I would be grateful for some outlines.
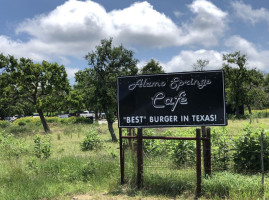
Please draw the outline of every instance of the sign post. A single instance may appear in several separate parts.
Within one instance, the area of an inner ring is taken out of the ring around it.
[[[186,72],[178,73],[132,76],[118,77],[117,81],[118,101],[118,125],[120,132],[120,140],[122,146],[122,138],[133,139],[137,139],[137,184],[138,188],[142,188],[143,178],[143,156],[142,145],[143,139],[156,139],[189,140],[196,140],[196,151],[197,157],[196,161],[197,177],[197,182],[196,195],[199,196],[201,192],[201,140],[206,141],[204,144],[205,155],[210,156],[210,141],[210,130],[206,131],[205,126],[227,126],[225,105],[224,72],[221,70],[216,70],[214,71]],[[196,127],[198,126],[203,127],[203,137],[201,137],[201,130],[197,129],[195,138],[172,137],[156,136],[143,136],[142,132],[142,128],[162,127]],[[138,128],[137,136],[122,136],[121,128]],[[211,174],[211,158],[206,158],[206,173]],[[121,167],[124,168],[124,155],[121,145]],[[124,176],[124,169],[121,169],[122,176]],[[124,178],[122,177],[122,184]]]

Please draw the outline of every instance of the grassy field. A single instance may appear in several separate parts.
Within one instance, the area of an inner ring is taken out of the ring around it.
[[[0,167],[0,199],[10,200],[37,199],[71,199],[75,196],[79,199],[173,199],[194,199],[196,183],[195,165],[187,164],[180,166],[174,164],[170,157],[162,154],[153,156],[145,153],[144,174],[144,186],[142,190],[136,190],[135,169],[135,155],[130,151],[126,151],[126,185],[120,186],[119,149],[119,144],[111,142],[110,135],[105,124],[80,124],[56,122],[50,122],[51,134],[45,135],[42,128],[38,121],[32,122],[17,122],[10,125],[0,125],[0,156],[1,160]],[[221,171],[213,171],[212,177],[202,178],[202,199],[263,199],[263,189],[261,185],[261,175],[257,173],[237,173],[230,169]],[[224,134],[239,135],[247,124],[251,122],[253,126],[259,128],[262,123],[265,129],[269,127],[269,118],[249,120],[231,120]],[[81,143],[90,132],[96,132],[99,139],[96,147],[89,151],[81,151]],[[194,129],[180,128],[160,129],[154,130],[157,135],[168,134],[193,134]],[[269,198],[267,174],[265,180],[265,198]],[[115,132],[118,133],[117,125],[115,124]],[[170,143],[166,143],[168,149]]]

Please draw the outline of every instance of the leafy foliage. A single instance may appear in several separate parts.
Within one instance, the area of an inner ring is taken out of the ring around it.
[[[28,145],[23,141],[15,138],[12,134],[8,134],[4,132],[0,132],[0,151],[5,153],[3,154],[9,158],[14,157],[16,157],[17,158],[29,152],[29,145]]]
[[[212,153],[211,152],[212,160],[212,164],[215,169],[228,170],[231,165],[231,149],[235,148],[232,140],[229,136],[229,132],[227,128],[213,128],[211,132],[211,145],[212,145],[211,149]]]
[[[232,108],[236,110],[236,115],[239,116],[239,107],[244,105],[248,107],[249,112],[251,115],[251,107],[262,108],[268,101],[268,94],[266,94],[263,87],[264,81],[264,75],[256,69],[247,69],[246,65],[247,63],[247,59],[246,55],[243,55],[239,52],[232,53],[223,55],[223,60],[227,62],[224,64],[222,69],[226,72],[225,73],[226,95],[227,101],[232,107]]]
[[[238,170],[259,171],[261,170],[261,136],[260,129],[255,129],[250,125],[248,125],[244,130],[245,134],[241,137],[238,138],[235,142],[235,146],[237,150],[234,154],[234,159],[235,169]],[[263,144],[265,153],[264,156],[264,168],[265,170],[269,170],[269,139],[267,135],[266,134],[264,135]]]
[[[3,83],[2,79],[8,80],[8,84],[4,85],[6,90],[10,93],[5,93],[5,91],[1,91],[0,90],[1,94],[5,94],[6,98],[1,98],[0,100],[7,99],[13,99],[17,100],[16,103],[20,101],[18,100],[25,101],[31,103],[33,107],[37,110],[40,116],[41,121],[45,131],[48,132],[50,131],[43,113],[43,110],[54,111],[62,107],[62,104],[64,97],[68,92],[70,87],[69,82],[67,78],[67,74],[63,65],[60,66],[56,63],[51,63],[44,61],[41,64],[37,63],[33,63],[31,59],[22,58],[21,57],[19,61],[12,56],[8,56],[6,57],[1,54],[0,58],[0,62],[1,70],[3,67],[3,72],[0,77],[0,84]]]
[[[105,112],[106,118],[108,122],[108,128],[110,132],[113,142],[116,142],[117,140],[112,124],[115,120],[115,113],[117,109],[116,92],[117,81],[117,76],[129,75],[133,75],[137,74],[138,70],[136,66],[137,60],[133,58],[133,52],[124,48],[122,45],[115,47],[112,46],[112,39],[107,40],[102,40],[100,45],[96,46],[95,51],[88,53],[85,57],[91,67],[82,71],[76,72],[76,80],[79,84],[75,87],[79,89],[84,93],[88,95],[87,102],[86,100],[85,105],[95,106],[99,106]]]
[[[101,140],[97,131],[93,129],[92,129],[87,132],[86,136],[80,144],[81,150],[84,151],[97,150],[101,148],[103,144],[103,141]]]
[[[8,121],[0,120],[0,126],[1,128],[5,128],[9,126],[10,124],[10,122]]]
[[[41,158],[46,159],[50,157],[51,153],[51,145],[48,137],[43,137],[42,139],[41,135],[37,134],[34,139],[34,153],[37,158]]]
[[[158,62],[153,59],[151,59],[145,66],[144,65],[140,71],[141,74],[155,74],[164,73],[163,67],[158,63],[160,62]]]
[[[173,146],[172,147],[172,159],[174,163],[178,166],[186,165],[190,165],[189,166],[195,163],[196,151],[196,149],[195,142],[191,141],[184,140],[180,140],[178,143]]]

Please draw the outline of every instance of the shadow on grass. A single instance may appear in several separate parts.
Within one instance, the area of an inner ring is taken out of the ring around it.
[[[194,170],[175,170],[174,172],[162,170],[162,172],[158,171],[153,171],[144,173],[144,177],[143,188],[139,191],[136,185],[136,180],[135,176],[127,178],[128,182],[121,187],[116,190],[110,192],[106,195],[111,195],[115,196],[122,195],[126,195],[130,197],[138,197],[140,196],[145,198],[146,196],[152,198],[152,197],[173,198],[182,197],[183,199],[187,198],[188,199],[195,199],[196,179],[196,175]]]

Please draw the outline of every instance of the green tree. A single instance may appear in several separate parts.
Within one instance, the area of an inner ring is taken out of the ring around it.
[[[21,57],[19,61],[12,56],[6,57],[6,61],[7,60],[4,67],[6,72],[11,79],[11,85],[13,85],[16,91],[16,94],[18,98],[31,103],[35,108],[39,114],[42,124],[44,128],[45,132],[49,132],[50,130],[45,118],[43,112],[46,107],[51,99],[51,95],[58,99],[63,96],[67,94],[70,88],[69,83],[65,69],[63,65],[60,66],[56,63],[49,63],[44,60],[41,64],[37,63],[35,64],[32,60]]]
[[[96,46],[95,50],[85,56],[85,59],[88,60],[88,64],[92,67],[76,73],[76,80],[81,87],[85,88],[89,88],[89,95],[93,101],[95,103],[101,106],[102,109],[105,113],[108,124],[108,128],[112,138],[113,143],[117,141],[117,139],[113,127],[113,123],[115,120],[114,112],[115,113],[117,109],[116,87],[117,85],[117,76],[129,75],[133,75],[137,74],[138,70],[136,66],[137,60],[133,58],[133,52],[124,48],[122,45],[115,47],[112,46],[112,38],[102,40],[100,45]]]
[[[84,102],[84,98],[83,93],[79,90],[75,88],[71,89],[68,96],[66,96],[66,101],[65,99],[66,105],[65,109],[68,110],[74,110],[78,111],[83,109],[84,107],[85,109]]]
[[[268,93],[267,95],[264,89],[264,74],[259,71],[255,69],[252,69],[247,71],[248,73],[248,78],[246,86],[247,90],[245,101],[246,102],[244,102],[247,107],[250,114],[252,114],[252,107],[259,109],[262,109],[267,104],[268,100]]]
[[[239,51],[234,53],[228,54],[223,55],[223,60],[227,62],[223,64],[223,70],[225,71],[226,89],[226,95],[227,101],[236,111],[236,115],[239,115],[239,107],[247,106],[250,114],[251,112],[251,107],[260,104],[260,105],[264,103],[264,99],[265,95],[263,87],[263,74],[255,69],[250,69],[252,70],[247,69],[246,64],[247,59],[246,55],[242,55]]]
[[[264,83],[264,87],[266,92],[269,93],[269,73],[267,73],[265,77]]]
[[[198,59],[192,66],[194,71],[204,71],[206,67],[209,63],[209,60]]]
[[[88,68],[83,71],[78,71],[76,74],[76,79],[77,85],[73,86],[82,97],[83,108],[85,108],[88,110],[95,110],[95,120],[98,119],[98,110],[102,110],[100,107],[99,99],[95,96],[99,94],[98,93],[95,83],[95,73],[93,69],[92,68]]]
[[[0,54],[0,118],[3,119],[8,116],[10,116],[16,114],[20,114],[16,112],[19,110],[17,103],[18,98],[17,93],[17,91],[13,80],[10,73],[10,68],[16,63],[14,58],[10,56],[6,57],[2,54]]]
[[[164,71],[162,67],[159,63],[160,62],[158,62],[153,59],[151,59],[145,66],[144,65],[140,71],[141,74],[153,74],[164,73]]]
[[[224,61],[228,62],[223,64],[223,69],[225,72],[225,77],[227,100],[236,111],[236,115],[238,116],[239,114],[239,110],[240,106],[244,106],[245,99],[247,91],[246,85],[248,78],[246,64],[246,55],[241,55],[240,51],[235,53],[225,54],[223,56],[223,61]],[[234,67],[230,66],[233,65]]]

